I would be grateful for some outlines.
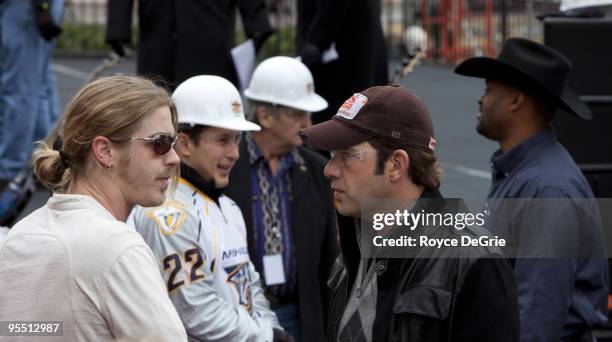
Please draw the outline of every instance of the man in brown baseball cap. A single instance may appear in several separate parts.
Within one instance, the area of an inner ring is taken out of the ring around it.
[[[429,112],[423,102],[412,92],[397,86],[380,86],[367,89],[348,98],[332,119],[302,130],[300,135],[310,145],[331,152],[331,158],[323,172],[330,180],[337,212],[355,219],[355,225],[339,225],[341,252],[330,275],[331,302],[327,330],[327,341],[365,341],[382,340],[411,341],[417,336],[424,341],[517,341],[519,329],[516,291],[510,267],[496,252],[486,248],[466,247],[460,249],[405,247],[400,252],[408,251],[410,258],[378,253],[383,250],[374,248],[374,254],[368,253],[368,240],[363,238],[368,220],[367,203],[373,199],[399,203],[414,212],[457,212],[460,207],[443,198],[439,191],[441,171],[434,153],[436,142]],[[462,231],[433,226],[430,231],[442,239],[452,240],[463,234],[473,234],[468,228]],[[410,229],[391,225],[376,234],[393,237]]]
[[[413,93],[397,86],[380,86],[370,88],[347,99],[332,119],[302,130],[301,135],[307,143],[319,149],[331,152],[332,159],[325,169],[325,175],[332,180],[332,189],[334,193],[334,199],[340,213],[347,216],[359,217],[359,203],[368,197],[372,187],[380,187],[374,180],[381,181],[378,177],[371,178],[372,174],[379,176],[383,174],[386,160],[397,150],[401,161],[406,164],[392,166],[410,168],[411,183],[403,194],[412,198],[418,198],[425,188],[436,189],[440,186],[441,171],[434,154],[436,142],[430,115],[424,103]],[[348,183],[334,176],[337,170],[336,166],[344,166],[350,180]],[[374,168],[373,172],[360,167],[365,159]]]

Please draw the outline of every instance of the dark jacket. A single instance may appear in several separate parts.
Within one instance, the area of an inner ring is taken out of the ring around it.
[[[265,0],[209,0],[205,1],[183,0],[138,0],[139,29],[137,72],[144,75],[160,75],[174,87],[190,77],[203,74],[217,75],[228,79],[238,87],[238,80],[230,52],[234,45],[236,7],[240,11],[248,38],[271,30],[269,23]],[[107,41],[116,40],[131,42],[131,36],[133,0],[108,0]]]
[[[326,282],[330,271],[338,252],[336,222],[329,182],[323,175],[323,169],[327,161],[317,153],[302,147],[298,147],[299,153],[304,160],[305,169],[297,166],[290,170],[293,202],[291,207],[298,279],[298,301],[301,326],[302,341],[323,341],[325,324],[326,310],[329,304]],[[238,204],[242,211],[247,227],[247,238],[251,260],[255,260],[256,249],[253,232],[254,226],[253,222],[251,188],[251,172],[245,140],[240,145],[240,158],[231,173],[229,186],[225,189],[225,193]]]
[[[297,36],[299,53],[306,42],[314,44],[322,51],[328,49],[331,43],[335,43],[339,58],[335,61],[316,67],[312,68],[316,92],[325,98],[329,103],[328,109],[324,112],[313,116],[313,120],[317,122],[325,121],[334,114],[342,103],[354,93],[375,85],[384,85],[388,83],[388,64],[386,48],[380,20],[381,6],[380,0],[298,0]]]
[[[372,334],[374,341],[402,341],[406,342],[425,341],[429,342],[442,341],[519,341],[519,318],[516,287],[510,266],[504,259],[498,258],[492,249],[481,247],[439,248],[423,248],[415,247],[411,251],[413,258],[384,258],[368,259],[375,264],[377,276],[376,314]],[[338,324],[344,311],[356,274],[361,257],[357,244],[356,227],[340,226],[341,253],[334,266],[328,282],[332,295],[328,327],[328,341],[336,341]],[[444,200],[438,191],[426,190],[421,199],[432,198],[436,200],[425,205],[425,212],[457,212],[459,208],[458,201]],[[461,231],[446,227],[429,227],[428,237],[450,238],[473,233],[465,229]]]

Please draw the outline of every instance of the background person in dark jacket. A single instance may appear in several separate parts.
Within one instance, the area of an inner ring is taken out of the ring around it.
[[[467,59],[455,69],[455,73],[487,79],[485,93],[479,100],[480,112],[476,131],[487,138],[498,142],[501,148],[491,156],[492,184],[488,197],[489,229],[496,234],[514,239],[508,241],[517,247],[514,269],[518,285],[521,320],[521,341],[558,341],[564,339],[575,341],[590,341],[594,339],[591,329],[607,321],[608,268],[605,253],[604,237],[598,210],[588,183],[568,152],[556,139],[550,123],[557,108],[581,118],[590,119],[591,111],[566,84],[571,68],[570,60],[555,50],[527,39],[513,38],[508,40],[497,59],[484,57]]]
[[[344,101],[356,91],[375,85],[383,85],[388,83],[388,62],[384,38],[380,21],[381,9],[380,0],[298,0],[297,39],[298,53],[312,72],[318,91],[329,103],[328,110],[314,117],[313,122],[317,123],[330,118]],[[322,63],[322,55],[329,47],[334,42],[339,58],[328,63]]]
[[[337,254],[336,221],[328,181],[322,174],[326,160],[316,152],[302,147],[302,142],[298,134],[300,129],[309,126],[311,112],[317,112],[327,107],[326,101],[316,94],[311,74],[305,65],[292,58],[279,56],[267,59],[256,68],[249,86],[244,95],[250,100],[249,117],[263,127],[261,131],[247,134],[240,146],[240,158],[230,176],[231,181],[226,191],[241,208],[247,225],[249,252],[256,267],[264,280],[266,295],[283,328],[294,336],[297,341],[323,341],[326,312],[328,306],[326,281]],[[284,274],[284,282],[274,282],[270,277],[275,269],[264,265],[264,259],[279,258],[282,262],[282,269],[276,270]]]
[[[205,1],[185,0],[139,0],[138,5],[139,28],[137,73],[144,75],[158,75],[173,88],[189,77],[204,74],[220,76],[231,81],[236,87],[240,88],[230,51],[234,47],[235,25],[235,15],[237,7],[241,14],[247,37],[253,38],[257,49],[268,38],[271,32],[265,0],[209,0]],[[108,0],[107,41],[119,55],[123,55],[123,45],[131,42],[133,0]]]
[[[493,249],[481,246],[446,248],[427,248],[419,245],[402,247],[396,250],[372,248],[372,240],[363,239],[373,227],[362,227],[358,219],[354,227],[340,226],[341,254],[334,266],[329,282],[332,293],[328,330],[328,341],[492,341],[518,341],[519,325],[516,289],[511,270],[506,261],[497,257]],[[405,208],[420,198],[409,211],[419,213],[423,210],[434,214],[459,210],[458,204],[442,199],[438,191],[440,174],[433,151],[435,144],[430,116],[422,101],[410,92],[399,87],[386,86],[370,88],[349,98],[331,120],[302,130],[305,139],[321,149],[331,151],[332,157],[325,168],[325,174],[330,180],[338,213],[359,219],[368,215],[361,209],[370,207],[372,199],[398,202]],[[427,227],[428,236],[449,239],[477,235],[472,229],[459,230],[448,227]],[[406,227],[390,227],[377,236],[393,237],[411,230]],[[392,256],[390,252],[408,253]]]

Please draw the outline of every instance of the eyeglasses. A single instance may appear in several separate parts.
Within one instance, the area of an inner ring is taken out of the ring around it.
[[[167,134],[158,134],[152,137],[133,137],[125,139],[124,141],[131,140],[144,140],[147,144],[152,146],[155,154],[160,155],[164,155],[168,153],[173,147],[176,142],[177,137]]]
[[[340,160],[344,166],[348,165],[353,161],[362,161],[376,156],[376,154],[371,154],[371,152],[360,150],[340,150],[336,151],[330,151],[331,161],[336,160]]]

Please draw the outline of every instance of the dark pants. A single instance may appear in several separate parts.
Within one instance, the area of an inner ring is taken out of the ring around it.
[[[291,334],[294,338],[296,342],[301,342],[301,332],[299,314],[299,309],[297,304],[289,304],[282,305],[273,309],[277,316],[280,324],[284,330]]]

